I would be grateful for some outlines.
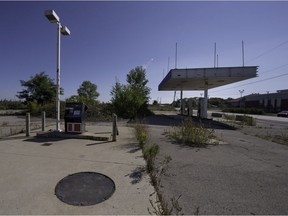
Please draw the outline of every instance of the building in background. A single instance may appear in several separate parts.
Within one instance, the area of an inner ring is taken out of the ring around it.
[[[229,102],[231,106],[236,107],[255,108],[259,108],[264,110],[268,112],[278,112],[284,110],[288,110],[288,89],[284,89],[286,90],[278,90],[277,92],[273,93],[268,92],[265,94],[252,94],[245,96],[244,97],[232,100]]]

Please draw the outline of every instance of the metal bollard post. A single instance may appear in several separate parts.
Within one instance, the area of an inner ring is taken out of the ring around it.
[[[42,131],[45,131],[46,123],[46,112],[44,111],[42,111]]]
[[[30,136],[30,113],[26,113],[26,135],[27,137]]]
[[[116,138],[118,134],[119,136],[117,125],[117,115],[115,114],[113,114],[113,128],[112,137],[112,141],[116,141]]]

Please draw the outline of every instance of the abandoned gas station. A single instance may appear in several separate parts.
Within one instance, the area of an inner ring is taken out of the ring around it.
[[[183,100],[183,91],[204,91],[204,98],[199,98],[197,110],[198,110],[198,117],[203,118],[207,118],[207,110],[208,90],[218,87],[241,81],[253,78],[257,76],[257,72],[258,66],[246,66],[244,67],[227,67],[205,68],[201,68],[171,69],[169,72],[159,85],[158,88],[159,91],[180,91],[181,109],[181,114],[184,114],[184,110],[185,104]],[[193,112],[192,101],[188,99],[188,115],[192,116]]]

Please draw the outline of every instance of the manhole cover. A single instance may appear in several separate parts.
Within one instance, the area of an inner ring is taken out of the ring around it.
[[[114,193],[115,189],[115,185],[112,179],[102,174],[93,172],[81,172],[77,173],[67,176],[59,181],[55,188],[55,195],[63,202],[71,205],[82,206],[87,206],[96,204],[102,202],[106,200]]]

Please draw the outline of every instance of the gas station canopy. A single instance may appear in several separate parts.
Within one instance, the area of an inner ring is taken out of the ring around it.
[[[171,69],[169,72],[159,85],[158,88],[159,91],[190,90],[205,90],[225,85],[244,80],[256,77],[257,75],[257,70],[258,66],[249,66],[245,67],[228,67],[206,68],[198,68],[176,69]]]

